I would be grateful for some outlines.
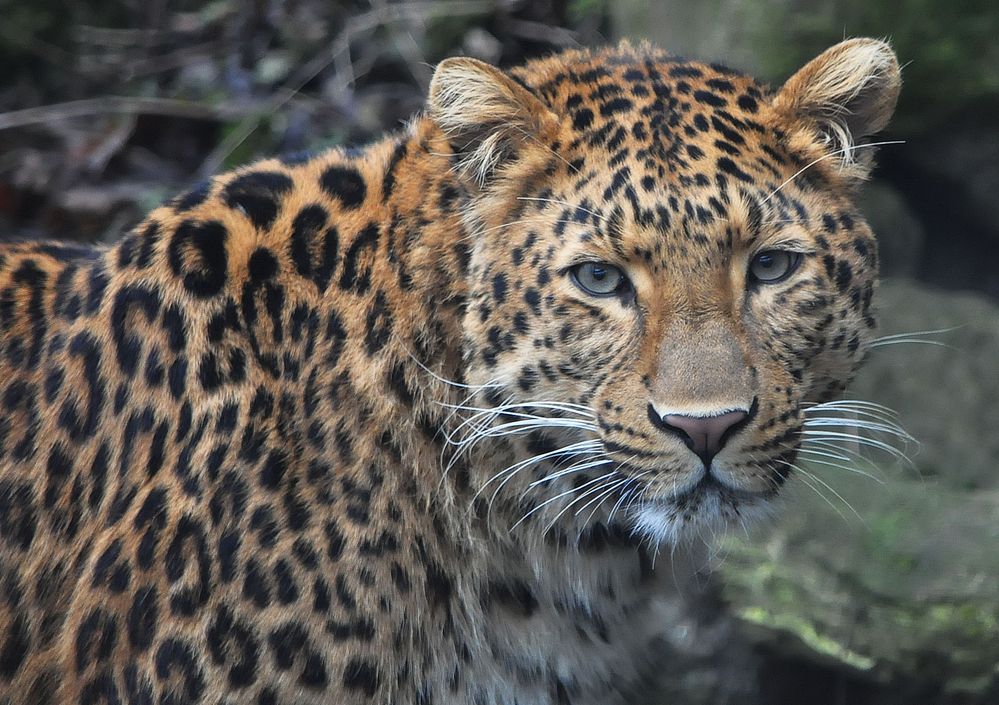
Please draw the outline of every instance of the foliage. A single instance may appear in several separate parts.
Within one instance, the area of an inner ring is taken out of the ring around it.
[[[145,3],[134,0],[20,1],[6,9],[0,28],[0,67],[6,78],[0,90],[0,226],[23,235],[114,239],[123,227],[138,220],[156,195],[179,191],[194,181],[265,155],[365,140],[397,127],[421,107],[433,64],[446,56],[463,52],[498,63],[511,63],[570,44],[596,43],[601,0],[575,0],[571,3],[517,0],[294,0],[208,0],[163,0]]]

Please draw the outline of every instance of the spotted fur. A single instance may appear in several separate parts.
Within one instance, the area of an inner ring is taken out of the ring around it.
[[[851,198],[867,167],[863,141],[886,123],[898,90],[898,65],[886,44],[858,39],[830,49],[777,91],[725,68],[673,58],[649,46],[566,52],[505,73],[470,59],[449,59],[437,69],[427,111],[405,131],[363,148],[267,160],[211,180],[159,208],[112,248],[46,243],[2,245],[0,262],[0,703],[37,705],[579,703],[612,703],[648,666],[648,640],[665,627],[653,611],[661,572],[649,558],[658,545],[753,515],[779,492],[799,442],[803,404],[830,398],[850,379],[871,336],[877,246]],[[699,459],[650,417],[650,410],[701,414],[752,404],[752,415],[713,461],[711,484]],[[633,282],[631,293],[595,299],[575,286],[568,271],[581,259],[615,263]],[[745,272],[754,252],[780,246],[801,251],[800,269],[783,284],[753,284]]]

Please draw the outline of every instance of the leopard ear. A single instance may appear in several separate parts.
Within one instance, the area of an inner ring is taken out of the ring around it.
[[[866,179],[872,164],[870,149],[859,150],[855,147],[860,141],[886,127],[894,111],[901,85],[900,69],[895,53],[885,41],[859,37],[836,44],[805,65],[784,84],[774,100],[774,107],[793,123],[803,126],[814,140],[816,136],[824,142],[830,154],[834,153],[840,164],[852,176]]]
[[[431,117],[445,133],[459,157],[458,172],[480,188],[486,185],[498,169],[517,158],[529,143],[544,139],[557,123],[555,116],[537,97],[501,70],[475,59],[461,57],[447,59],[439,64],[432,78],[429,93],[429,112]]]

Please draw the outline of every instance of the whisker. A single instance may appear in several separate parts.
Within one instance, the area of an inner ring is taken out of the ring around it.
[[[479,436],[484,438],[501,437],[512,435],[521,435],[537,429],[570,428],[591,431],[597,430],[595,425],[574,420],[556,418],[534,417],[516,421],[511,421],[498,425],[485,427],[480,431]]]
[[[812,480],[819,483],[828,490],[838,499],[866,526],[866,522],[862,516],[857,511],[850,502],[845,499],[842,495],[815,473],[811,473],[800,467],[797,469],[804,474],[808,475]]]
[[[503,386],[497,382],[489,382],[479,385],[470,385],[453,381],[446,378],[440,375],[428,367],[421,361],[417,358],[413,352],[409,350],[407,346],[402,345],[402,338],[393,330],[393,334],[396,338],[409,358],[414,362],[424,371],[431,375],[435,379],[449,386],[465,389],[472,389],[477,391],[493,387]]]
[[[548,408],[567,413],[591,416],[591,412],[587,408],[569,403],[542,402],[512,403],[507,400],[495,407],[487,408],[462,405],[443,405],[455,410],[464,409],[477,412],[456,427],[451,434],[445,434],[447,441],[458,449],[448,466],[449,470],[471,447],[485,439],[525,434],[539,430],[562,429],[572,429],[592,433],[597,431],[597,426],[587,421],[561,417],[538,416],[512,410],[518,408]],[[493,420],[501,414],[512,417],[516,420],[493,426]],[[466,436],[459,441],[456,437],[466,429],[470,429]]]
[[[625,477],[620,485],[614,488],[619,491],[622,486],[626,489],[619,492],[619,498],[609,513],[607,519],[608,525],[612,522],[615,513],[626,493],[633,491],[633,487],[639,484],[639,480],[653,471],[646,471],[634,476]],[[584,525],[588,525],[592,520],[593,517],[600,505],[598,504],[584,522]]]
[[[568,402],[556,402],[533,401],[529,402],[506,403],[493,407],[479,407],[462,404],[453,404],[438,402],[443,406],[463,410],[481,412],[505,412],[510,409],[525,408],[543,408],[569,412],[593,418],[597,417],[588,407]]]
[[[628,482],[631,479],[627,477],[622,477],[624,478],[616,479],[604,488],[604,492],[610,490]],[[599,501],[599,498],[604,496],[603,492],[596,497],[580,507],[573,515],[577,517],[595,502]]]
[[[826,441],[814,439],[808,439],[800,449],[800,452],[818,453],[825,452],[839,456],[837,459],[843,459],[851,464],[850,470],[862,474],[868,474],[857,465],[870,467],[876,471],[880,471],[880,466],[858,449],[856,450],[846,447],[840,441]],[[919,468],[913,468],[918,472]],[[841,454],[845,454],[845,459]]]
[[[501,425],[497,427],[487,426],[483,428],[478,428],[466,439],[461,441],[457,444],[458,450],[456,458],[468,452],[471,447],[485,439],[492,438],[502,438],[510,436],[521,435],[541,430],[550,430],[555,428],[584,430],[588,432],[592,431],[590,427],[569,422],[559,423],[540,423],[527,421]],[[590,438],[587,442],[597,442]]]
[[[760,206],[766,203],[786,186],[803,173],[817,164],[828,159],[860,149],[892,145],[905,144],[905,140],[890,140],[856,145],[852,145],[826,154],[814,160],[803,167],[782,183],[770,194],[760,202]]]
[[[815,454],[820,454],[833,459],[841,460],[845,462],[852,462],[854,459],[844,453],[851,452],[854,456],[862,458],[860,454],[855,453],[839,446],[833,446],[827,450],[816,449],[808,446],[813,442],[801,446],[798,452],[807,452]],[[831,445],[820,442],[814,442],[817,446]]]
[[[438,494],[441,491],[452,467],[459,461],[463,451],[459,450],[446,464],[444,459],[448,449],[448,447],[456,445],[453,434],[457,433],[457,429],[452,433],[448,433],[447,429],[450,424],[452,419],[459,412],[453,409],[447,416],[435,434],[435,438],[439,435],[443,436],[446,443],[442,446],[439,461],[442,467],[441,477],[437,489]],[[468,385],[460,385],[473,390],[461,401],[466,402],[477,394],[480,390]],[[423,365],[417,360],[417,364]]]
[[[634,486],[638,484],[638,480],[646,473],[641,474],[629,478],[629,483],[626,487],[620,494],[618,500],[612,508],[608,516],[608,523],[612,522],[615,514],[625,501],[630,497],[634,490]]]
[[[845,446],[838,441],[816,439],[806,439],[801,448],[809,448],[812,446],[816,446],[827,449],[831,451],[848,454],[861,461],[868,463],[874,462],[859,449],[855,449]]]
[[[836,413],[846,413],[850,416],[825,416],[814,418],[806,418],[802,425],[806,427],[834,426],[861,428],[877,433],[882,432],[888,435],[903,439],[914,444],[919,445],[918,441],[913,437],[898,423],[893,419],[872,412],[862,411],[856,411],[836,410]]]
[[[590,450],[600,449],[600,441],[579,441],[564,447],[529,457],[503,469],[496,473],[480,487],[472,498],[473,502],[485,489],[491,483],[505,474],[518,472],[524,468],[542,461],[550,457],[563,456],[570,456],[575,453],[581,454]]]
[[[946,348],[953,350],[954,347],[946,343],[939,341],[916,338],[901,338],[897,339],[876,341],[868,344],[866,347],[871,349],[900,344],[912,344],[927,345]]]
[[[824,420],[841,420],[845,426],[855,421],[870,420],[874,423],[883,424],[903,433],[907,433],[903,427],[899,424],[897,415],[890,415],[882,411],[863,408],[843,407],[817,410],[842,415],[832,416],[825,415],[821,416],[815,416],[806,411],[803,423],[807,424],[813,421]]]
[[[631,482],[631,478],[626,477],[611,483],[603,493],[598,495],[597,499],[591,501],[578,510],[574,515],[578,517],[586,507],[595,502],[595,506],[586,519],[582,522],[583,526],[589,526],[593,518],[602,505],[604,501],[616,491]]]
[[[558,479],[567,475],[584,471],[589,468],[614,462],[613,460],[607,457],[594,460],[588,460],[547,475],[530,483],[525,492],[537,486],[553,482]]]
[[[451,421],[458,413],[460,409],[454,407],[459,407],[477,394],[479,390],[473,390],[457,405],[446,405],[443,402],[435,401],[437,405],[450,407],[452,410],[445,419],[439,432],[443,434],[448,445],[458,445],[454,438],[459,430],[465,426],[464,422],[457,427],[450,434],[443,430],[448,427]]]
[[[614,475],[617,471],[613,470],[595,479],[592,479],[580,486],[571,488],[545,500],[526,513],[514,524],[510,528],[511,532],[531,516],[553,502],[595,483],[603,480]],[[552,527],[550,526],[542,533],[546,533]]]
[[[956,326],[945,328],[905,332],[881,336],[873,340],[874,343],[900,338],[916,338],[921,336],[938,335],[949,333],[957,330],[964,326]]]
[[[566,506],[562,508],[542,531],[542,535],[547,534],[555,525],[562,516],[578,502],[581,501],[596,492],[600,492],[603,488],[599,486],[589,489],[579,496],[570,501]],[[618,472],[614,469],[608,473],[582,485],[582,486],[571,491],[578,491],[589,485],[603,481],[615,476]]]
[[[860,408],[884,411],[888,416],[897,417],[897,412],[889,407],[875,402],[863,400],[842,399],[840,400],[834,400],[818,404],[803,404],[803,409],[807,413],[819,410],[843,408]]]
[[[494,491],[490,498],[489,503],[490,507],[505,485],[518,473],[524,468],[542,461],[536,459],[542,456],[534,456],[525,461],[521,461],[510,468],[502,472],[506,473],[506,476]],[[584,455],[592,457],[591,446],[566,453],[565,452],[556,454],[557,461],[570,458],[574,456]],[[511,470],[514,466],[516,469]],[[598,465],[603,463],[595,463]],[[526,490],[521,496],[527,492]]]
[[[860,419],[851,419],[832,417],[820,417],[806,420],[802,425],[807,428],[814,427],[849,427],[882,433],[913,443],[917,443],[916,439],[898,425],[894,424],[888,424]]]
[[[790,462],[777,460],[777,462],[787,465],[798,473],[803,483],[813,491],[835,511],[841,518],[844,522],[849,523],[846,516],[840,510],[828,497],[823,494],[813,482],[816,480],[814,474],[808,472],[799,466]]]
[[[568,423],[583,424],[592,427],[592,423],[587,420],[573,419],[560,416],[542,416],[521,412],[513,411],[513,407],[502,405],[496,408],[479,410],[458,426],[456,430],[472,425],[476,425],[481,420],[490,420],[502,415],[518,419],[540,421],[560,421]],[[475,409],[473,407],[460,407],[458,411]]]
[[[884,486],[884,481],[877,477],[871,474],[854,467],[816,458],[806,458],[806,462],[811,463],[819,464],[847,471],[870,479]],[[802,449],[801,453],[809,455],[827,455],[818,452]]]
[[[900,450],[890,445],[879,440],[857,435],[823,430],[819,431],[802,430],[800,435],[823,440],[827,440],[840,439],[852,441],[860,445],[866,445],[880,449],[912,466],[913,464],[907,455]]]

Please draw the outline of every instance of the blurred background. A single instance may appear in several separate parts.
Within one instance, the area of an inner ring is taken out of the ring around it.
[[[887,405],[919,443],[900,444],[910,463],[871,453],[853,463],[858,472],[817,463],[796,483],[782,520],[747,539],[728,541],[696,586],[675,606],[661,647],[668,666],[640,702],[685,705],[735,703],[754,705],[999,704],[999,300],[999,7],[994,0],[432,0],[415,2],[302,0],[5,0],[0,28],[0,230],[4,239],[45,237],[110,242],[158,203],[211,173],[279,152],[363,141],[395,128],[420,107],[435,62],[460,53],[504,65],[572,46],[646,37],[679,54],[718,60],[777,84],[816,53],[846,36],[889,37],[905,66],[902,100],[887,139],[905,141],[880,150],[878,172],[863,196],[863,208],[881,241],[885,281],[879,293],[883,333],[886,337],[849,395]]]

